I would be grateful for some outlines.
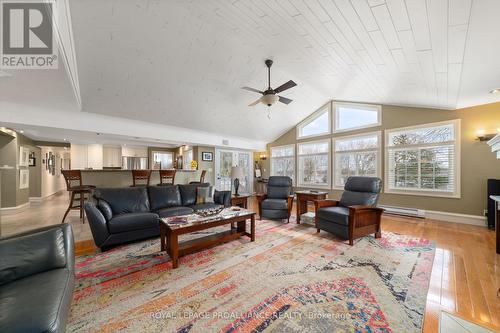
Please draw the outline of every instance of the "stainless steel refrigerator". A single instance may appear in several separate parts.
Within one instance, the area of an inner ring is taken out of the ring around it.
[[[138,170],[147,169],[148,167],[148,158],[146,157],[133,157],[123,156],[122,159],[122,169],[127,170]]]

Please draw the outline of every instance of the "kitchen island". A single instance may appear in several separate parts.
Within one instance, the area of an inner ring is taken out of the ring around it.
[[[132,185],[132,170],[114,169],[81,169],[83,185],[93,185],[97,187],[126,187]],[[192,181],[200,181],[201,170],[190,170],[178,169],[175,178],[175,184],[187,184]],[[150,185],[156,185],[160,183],[159,170],[152,170],[150,181]],[[206,179],[204,180],[210,183],[210,180]]]

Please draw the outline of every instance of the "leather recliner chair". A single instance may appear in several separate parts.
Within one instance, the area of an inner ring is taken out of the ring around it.
[[[74,287],[74,242],[71,226],[67,224],[58,224],[6,237],[0,238],[0,332],[4,333],[15,332],[65,332],[66,324],[72,300]]]
[[[288,223],[290,217],[293,203],[292,186],[292,178],[285,176],[271,176],[268,181],[267,188],[267,194],[257,194],[259,214],[259,218],[265,217],[273,219],[287,219]]]
[[[324,230],[348,240],[351,246],[354,239],[374,233],[375,238],[380,238],[381,234],[380,223],[382,214],[384,210],[376,207],[381,189],[381,179],[376,177],[349,177],[346,182],[343,193],[339,201],[333,200],[319,200],[315,201],[315,220],[317,231]]]

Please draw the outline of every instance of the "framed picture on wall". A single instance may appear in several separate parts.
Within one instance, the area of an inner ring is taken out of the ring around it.
[[[19,185],[19,189],[24,189],[29,188],[29,169],[23,169],[19,170],[20,174]]]
[[[212,162],[213,160],[213,153],[211,152],[202,152],[202,161],[207,161]]]
[[[26,148],[21,146],[20,149],[19,162],[19,166],[28,166],[29,164],[29,149]]]
[[[36,166],[36,162],[35,153],[33,152],[32,151],[29,155],[29,166],[31,167]]]

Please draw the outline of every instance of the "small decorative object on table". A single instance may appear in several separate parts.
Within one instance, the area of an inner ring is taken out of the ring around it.
[[[196,214],[201,216],[204,217],[215,215],[219,214],[224,208],[224,206],[223,205],[219,205],[219,206],[212,208],[205,209],[197,211]]]
[[[241,167],[236,166],[231,168],[231,177],[234,181],[235,196],[239,196],[238,192],[240,181],[241,178],[242,180],[245,176],[244,175],[243,168]]]
[[[198,162],[196,160],[192,160],[191,163],[191,168],[192,170],[196,170],[198,167]]]

